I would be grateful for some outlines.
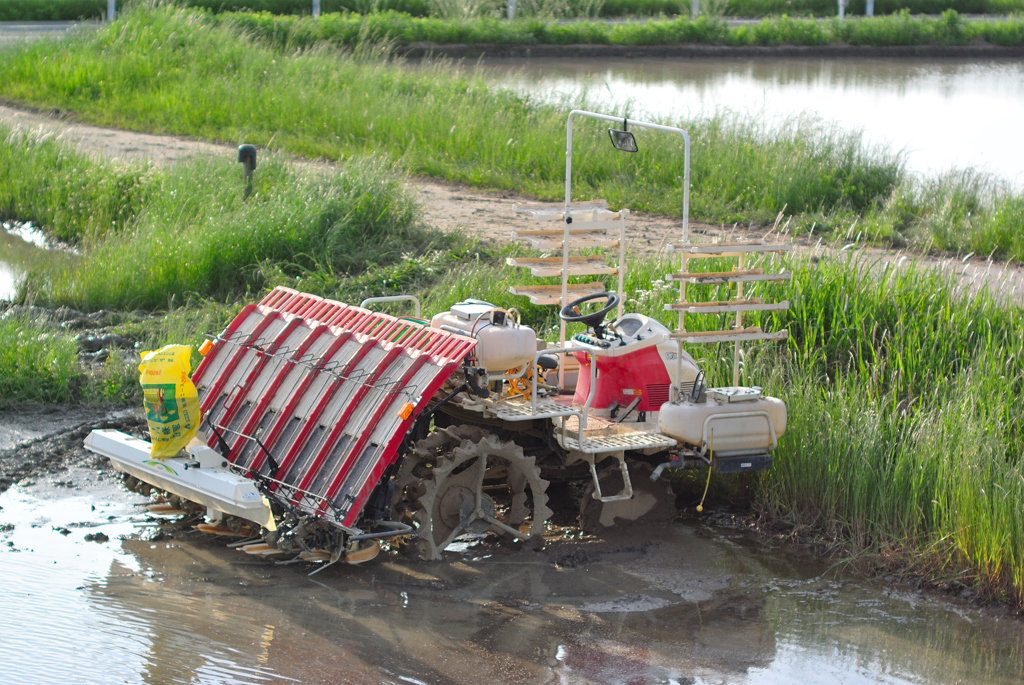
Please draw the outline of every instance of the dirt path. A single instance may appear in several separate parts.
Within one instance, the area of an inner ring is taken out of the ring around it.
[[[158,135],[92,126],[77,122],[60,111],[40,113],[9,106],[0,106],[0,124],[46,136],[54,136],[75,146],[82,152],[108,160],[138,161],[147,160],[159,165],[166,165],[199,155],[235,155],[235,147],[168,135]],[[558,203],[538,203],[510,191],[483,191],[466,185],[419,177],[408,182],[422,208],[427,223],[446,232],[460,230],[469,235],[484,238],[508,239],[516,224],[512,205],[559,207]],[[864,256],[881,264],[915,264],[923,268],[938,267],[956,272],[967,291],[974,292],[986,286],[1009,301],[1024,302],[1024,271],[1015,264],[996,262],[973,255],[966,259],[946,258],[881,248],[862,249]],[[667,216],[633,213],[628,224],[627,248],[642,255],[655,255],[681,236],[680,219]],[[767,230],[746,231],[691,222],[692,229],[709,237],[742,238],[761,237]],[[795,240],[797,252],[810,252],[821,255],[837,253],[842,250],[816,242]],[[331,162],[300,160],[304,165],[329,170]]]
[[[219,156],[235,154],[235,148],[229,145],[216,144],[168,135],[157,135],[105,128],[78,123],[61,112],[39,113],[7,106],[0,106],[0,122],[13,128],[56,137],[74,145],[81,151],[107,160],[148,161],[158,165],[167,165],[199,155]],[[446,183],[431,179],[413,178],[410,184],[425,212],[425,219],[431,225],[445,231],[463,230],[469,234],[482,237],[509,237],[514,204],[544,206],[526,199],[511,191],[497,192],[481,191],[459,183]],[[630,246],[644,252],[655,251],[680,235],[681,225],[677,218],[634,214],[630,223]],[[331,162],[303,162],[308,165],[330,169]]]

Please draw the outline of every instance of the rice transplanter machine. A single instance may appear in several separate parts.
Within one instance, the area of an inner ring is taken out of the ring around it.
[[[197,439],[174,458],[151,459],[149,443],[113,430],[95,430],[86,439],[86,447],[109,458],[136,489],[165,491],[167,501],[153,507],[157,512],[207,514],[200,530],[247,537],[235,545],[252,554],[358,564],[376,555],[381,539],[407,536],[418,557],[436,560],[458,537],[469,534],[540,540],[551,515],[549,485],[558,483],[558,497],[571,497],[570,482],[586,483],[579,508],[583,529],[599,531],[621,519],[632,521],[672,502],[667,484],[658,478],[666,468],[712,468],[724,474],[766,469],[788,419],[784,402],[740,383],[740,347],[745,343],[786,339],[788,333],[743,325],[743,313],[782,310],[789,306],[744,295],[744,285],[786,280],[792,274],[748,267],[746,259],[759,253],[787,251],[791,246],[763,242],[694,242],[688,233],[690,140],[683,129],[575,110],[567,121],[565,204],[558,209],[516,209],[528,224],[511,235],[546,256],[510,257],[509,263],[551,283],[515,285],[510,291],[536,305],[558,306],[561,339],[540,345],[534,329],[520,323],[518,312],[477,299],[460,302],[428,319],[400,318],[366,308],[381,301],[416,298],[375,298],[354,306],[280,287],[246,308],[216,337],[192,377],[199,394],[203,425]],[[571,203],[573,119],[578,116],[623,125],[607,131],[615,148],[627,152],[638,151],[630,126],[683,136],[685,160],[681,240],[667,248],[680,257],[680,270],[664,277],[679,286],[679,300],[664,307],[675,315],[673,330],[648,314],[624,311],[628,209],[610,211],[603,202]],[[734,343],[732,385],[711,388],[686,345]],[[734,284],[735,297],[720,301],[690,301],[694,285]],[[688,332],[687,316],[726,315],[731,326],[723,330]],[[691,270],[705,258],[734,259],[734,268],[723,271]],[[586,326],[586,330],[569,336],[567,323]]]

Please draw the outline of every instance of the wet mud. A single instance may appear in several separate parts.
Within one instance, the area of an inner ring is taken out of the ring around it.
[[[440,562],[414,562],[395,549],[362,566],[334,566],[310,577],[310,564],[281,565],[227,548],[228,539],[208,536],[147,511],[145,498],[125,490],[109,464],[81,448],[81,439],[91,426],[115,426],[138,433],[145,429],[139,416],[104,414],[62,430],[54,426],[75,417],[55,417],[42,408],[23,419],[43,435],[0,453],[0,466],[11,483],[0,496],[0,654],[7,682],[146,683],[776,683],[1017,683],[1024,677],[1024,623],[1007,613],[903,587],[843,579],[813,556],[748,532],[701,521],[666,521],[616,526],[597,536],[563,528],[540,550],[517,544],[467,540]]]

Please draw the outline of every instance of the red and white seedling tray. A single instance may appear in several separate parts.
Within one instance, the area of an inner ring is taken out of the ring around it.
[[[349,529],[354,526],[362,507],[386,468],[393,463],[402,439],[430,399],[471,352],[477,341],[389,315],[278,287],[257,304],[246,306],[221,334],[193,375],[211,447],[219,445],[213,427],[230,445],[229,460],[252,473],[269,477],[279,499],[305,512],[327,518]]]

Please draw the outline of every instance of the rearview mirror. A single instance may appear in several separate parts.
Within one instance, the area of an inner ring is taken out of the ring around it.
[[[609,136],[614,147],[620,151],[635,153],[638,149],[635,139],[632,133],[624,130],[608,129]]]

